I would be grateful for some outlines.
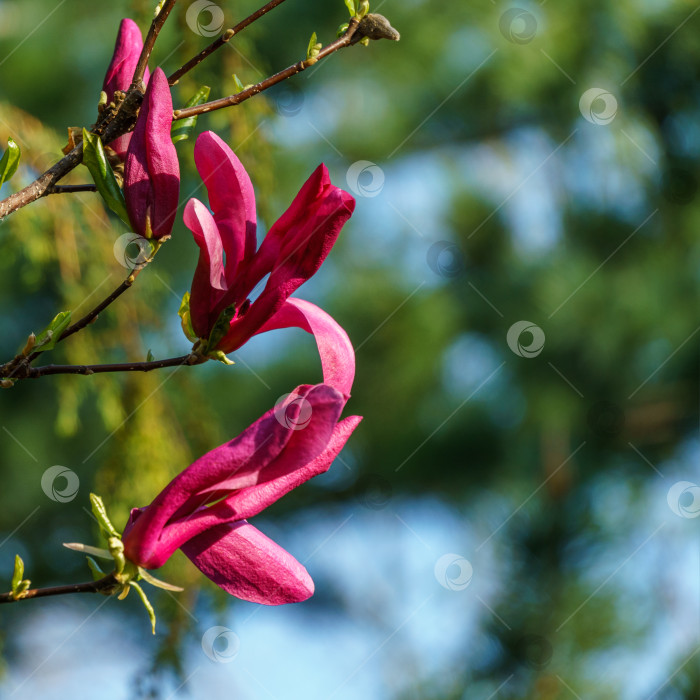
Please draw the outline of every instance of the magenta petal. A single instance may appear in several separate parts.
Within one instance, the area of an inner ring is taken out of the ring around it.
[[[234,508],[238,519],[247,519],[261,512],[285,495],[310,479],[327,471],[348,440],[351,435],[362,420],[361,416],[350,416],[339,423],[335,428],[326,448],[318,457],[295,470],[287,473],[275,479],[261,484],[246,488],[234,494],[220,504],[213,505],[209,510],[223,512],[227,509]]]
[[[107,93],[108,102],[112,101],[116,90],[126,91],[130,86],[143,46],[142,34],[137,24],[128,17],[121,21],[112,59],[107,70],[102,89]]]
[[[201,133],[197,140],[194,151],[195,164],[208,192],[210,205],[220,232],[226,256],[226,277],[230,286],[235,277],[239,263],[252,257],[256,246],[256,212],[254,191],[250,178],[241,162],[226,143],[212,131]]]
[[[286,551],[250,524],[243,521],[227,525],[221,525],[203,533],[183,546],[183,551],[204,574],[225,591],[243,600],[268,605],[276,605],[298,602],[308,599],[314,593],[314,584],[306,569]]]
[[[258,332],[261,333],[281,328],[298,327],[314,335],[318,347],[323,369],[323,381],[349,397],[354,379],[355,371],[355,354],[347,333],[331,316],[314,304],[298,298],[289,298],[284,305]]]
[[[138,26],[133,20],[126,18],[121,21],[113,55],[104,80],[103,89],[106,94],[108,103],[113,100],[115,91],[127,91],[130,86],[143,46],[142,34]],[[110,146],[123,161],[131,139],[132,134],[126,134],[110,142]],[[145,69],[144,82],[148,85],[149,75],[148,68]]]
[[[330,439],[345,402],[344,397],[329,386],[319,385],[312,387],[299,387],[298,395],[311,409],[310,421],[304,430],[295,430],[280,419],[276,409],[271,409],[234,440],[213,450],[194,462],[168,485],[133,523],[124,541],[126,556],[132,561],[148,568],[159,568],[175,550],[192,537],[199,534],[206,525],[193,517],[201,507],[218,498],[221,491],[230,492],[280,477],[299,468],[322,453]]]
[[[200,250],[199,258],[191,288],[190,309],[193,328],[198,337],[207,337],[210,327],[210,312],[216,305],[221,295],[218,291],[225,290],[223,248],[218,228],[210,212],[199,200],[192,198],[186,205],[183,217],[185,225],[192,231],[194,239]]]
[[[269,465],[265,475],[268,479],[257,484],[234,492],[212,506],[199,508],[194,514],[165,527],[160,543],[163,551],[173,551],[195,537],[221,525],[238,521],[252,517],[271,505],[292,490],[315,476],[327,471],[362,418],[358,416],[352,416],[339,423],[335,428],[325,450],[314,459],[289,470],[289,465]],[[226,496],[225,492],[218,491],[211,496]]]
[[[170,235],[174,222],[178,204],[180,175],[176,151],[170,135],[173,108],[170,90],[166,76],[161,69],[157,68],[150,80],[126,156],[124,180],[124,190],[127,211],[135,232],[144,237],[162,238]]]
[[[232,321],[230,330],[216,347],[227,354],[240,347],[266,323],[282,306],[288,297],[317,271],[335,243],[342,227],[351,215],[355,205],[354,199],[347,193],[331,184],[326,168],[322,164],[308,180],[283,216],[273,225],[251,263],[227,296],[244,299],[249,295],[254,287],[266,274],[271,273],[265,288],[244,315]]]

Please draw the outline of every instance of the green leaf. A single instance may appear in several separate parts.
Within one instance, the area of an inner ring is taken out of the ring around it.
[[[308,59],[314,57],[318,53],[317,46],[317,35],[315,31],[311,36],[307,49],[306,58]]]
[[[188,139],[196,127],[197,120],[197,116],[193,116],[185,119],[174,121],[171,128],[171,136],[173,143]],[[201,86],[195,94],[186,104],[186,108],[196,106],[207,101],[210,93],[210,87],[206,86]]]
[[[151,622],[152,628],[152,632],[155,636],[156,620],[155,612],[146,595],[142,588],[135,582],[131,581],[128,585],[137,590],[137,592],[142,602],[148,613]]]
[[[155,587],[174,592],[181,592],[185,590],[182,587],[176,586],[163,581],[153,576],[146,570],[139,567],[139,574],[142,579]]]
[[[19,164],[21,152],[19,147],[12,138],[8,138],[8,146],[0,162],[0,187],[13,176],[16,171]]]
[[[356,13],[356,5],[355,0],[344,0],[345,4],[349,11],[351,17],[354,17]]]
[[[344,35],[347,31],[349,27],[349,23],[342,23],[338,28],[336,32],[336,36],[339,38]]]
[[[104,577],[106,574],[100,567],[96,561],[91,557],[87,555],[87,561],[93,577],[93,580],[97,581]]]
[[[119,538],[120,536],[112,524],[107,514],[106,509],[101,498],[91,492],[90,497],[91,506],[93,514],[97,520],[100,527],[108,537],[112,537]]]
[[[232,77],[233,78],[236,89],[236,94],[245,90],[245,87],[236,74],[233,74]]]
[[[152,349],[149,349],[147,355],[146,362],[153,362],[155,358],[151,350]]]
[[[99,192],[110,209],[126,224],[130,226],[123,193],[117,182],[115,175],[107,159],[100,137],[89,132],[83,128],[83,161],[91,174]]]
[[[16,593],[23,579],[24,571],[24,563],[20,556],[16,554],[15,561],[14,572],[13,572],[11,588],[13,594]]]
[[[58,341],[62,333],[67,329],[70,324],[72,311],[66,311],[58,313],[53,319],[40,333],[36,334],[36,340],[34,346],[35,352],[45,352],[53,349]]]
[[[192,325],[190,310],[190,292],[186,292],[183,297],[178,313],[181,319],[181,323],[183,331],[187,337],[191,342],[195,342],[197,338]]]

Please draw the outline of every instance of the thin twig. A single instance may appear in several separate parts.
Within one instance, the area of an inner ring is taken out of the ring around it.
[[[47,365],[39,367],[32,367],[26,366],[23,372],[15,375],[13,379],[33,379],[45,376],[61,374],[88,375],[103,373],[130,372],[147,372],[163,368],[199,364],[205,362],[207,358],[191,353],[190,354],[178,357],[155,361],[144,362],[88,365]]]
[[[140,86],[147,66],[156,41],[163,26],[174,6],[177,0],[166,0],[158,15],[153,19],[144,43],[143,48],[132,79],[132,87]]]
[[[57,185],[53,185],[46,190],[46,195],[57,194],[64,194],[84,192],[97,192],[97,187],[93,184],[81,184],[79,185],[65,185],[61,186]]]
[[[21,602],[28,599],[76,593],[105,593],[110,594],[115,591],[120,585],[116,580],[113,574],[110,574],[99,580],[84,583],[43,588],[30,589],[22,593],[20,598],[15,598],[11,592],[4,593],[0,594],[0,604],[7,603]]]
[[[175,85],[183,75],[187,73],[213,53],[228,42],[232,38],[261,17],[286,0],[272,0],[265,5],[230,29],[226,31],[216,40],[171,75],[168,80],[171,86]]]
[[[174,110],[174,120],[184,119],[217,110],[236,105],[273,86],[301,72],[312,65],[335,52],[350,45],[359,25],[358,19],[352,18],[350,22],[347,31],[338,39],[320,50],[316,57],[300,61],[256,84],[236,94],[193,107]]]

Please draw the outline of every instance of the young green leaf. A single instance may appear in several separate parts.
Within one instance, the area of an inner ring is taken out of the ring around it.
[[[119,538],[119,534],[112,524],[108,516],[103,502],[101,498],[91,492],[90,497],[91,506],[93,514],[98,522],[99,526],[108,537],[112,537]]]
[[[156,620],[155,612],[145,593],[141,587],[135,582],[132,581],[128,584],[136,590],[142,602],[148,613],[151,622],[152,628],[152,632],[155,636]]]
[[[149,349],[147,355],[146,362],[153,362],[155,358],[151,350],[152,349]]]
[[[355,0],[345,0],[345,4],[350,12],[350,16],[353,17],[356,15],[356,5]]]
[[[197,120],[197,116],[193,116],[185,119],[174,121],[171,128],[171,136],[173,143],[188,139],[196,127]],[[203,103],[208,100],[210,92],[210,87],[202,85],[192,98],[186,103],[186,107],[192,107]]]
[[[19,555],[16,555],[11,587],[12,592],[15,593],[23,579],[24,571],[24,565],[23,561]]]
[[[315,31],[311,36],[307,49],[306,58],[308,60],[315,57],[318,54],[321,47],[317,40],[317,35]]]
[[[33,349],[37,352],[45,352],[53,349],[58,341],[61,335],[68,327],[70,323],[72,311],[67,311],[58,313],[53,319],[40,333],[36,334],[36,338]]]
[[[196,342],[197,338],[192,325],[190,310],[190,292],[186,292],[183,297],[178,313],[181,319],[181,323],[183,331],[188,339],[192,342]]]
[[[8,138],[8,145],[0,162],[0,187],[13,176],[16,171],[19,164],[21,152],[19,147],[12,138]]]
[[[127,212],[123,193],[117,182],[113,171],[107,159],[100,137],[83,129],[83,161],[91,174],[99,192],[108,206],[127,226],[131,226]]]
[[[87,562],[93,577],[93,580],[97,581],[104,577],[106,574],[100,567],[96,561],[91,557],[87,555]]]
[[[246,88],[238,77],[237,74],[233,74],[232,77],[233,78],[236,89],[236,93],[242,92]]]

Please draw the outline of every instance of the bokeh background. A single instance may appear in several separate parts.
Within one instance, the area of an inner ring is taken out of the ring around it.
[[[236,149],[256,184],[262,236],[319,161],[358,199],[357,211],[323,269],[298,294],[323,306],[346,327],[357,349],[357,378],[348,410],[366,418],[332,469],[256,518],[256,524],[305,563],[316,582],[317,595],[302,605],[269,609],[233,600],[208,583],[180,553],[160,573],[188,590],[178,596],[149,589],[160,618],[155,638],[134,595],[123,602],[94,596],[54,598],[1,608],[2,698],[211,697],[302,699],[688,699],[700,697],[700,446],[698,439],[700,60],[700,6],[688,0],[440,3],[435,0],[384,0],[372,5],[403,33],[401,41],[352,47],[242,106],[200,118],[197,130],[214,129]],[[62,541],[97,542],[87,503],[91,489],[101,494],[119,527],[131,506],[145,505],[189,461],[237,434],[296,384],[321,380],[312,338],[291,329],[255,339],[234,355],[234,368],[216,363],[143,375],[60,376],[24,382],[0,394],[0,588],[8,590],[14,555],[20,553],[36,586],[89,580],[85,558],[61,548]],[[0,0],[0,139],[12,135],[23,149],[22,166],[2,195],[27,183],[59,158],[68,126],[91,125],[120,17],[131,16],[147,27],[153,1]],[[44,198],[0,224],[1,359],[8,359],[60,309],[85,309],[118,285],[125,275],[111,248],[125,228],[103,208],[96,194]],[[75,363],[168,357],[188,352],[176,312],[195,267],[196,246],[181,222],[154,265],[91,328],[59,346],[50,361]],[[341,0],[289,0],[188,76],[175,90],[176,106],[206,83],[215,97],[235,92],[233,74],[250,84],[303,57],[312,30],[327,44],[348,15]],[[163,32],[153,60],[170,73],[211,40],[203,35],[222,13],[228,27],[258,7],[252,0],[221,1],[188,24],[184,0]],[[61,503],[42,490],[42,474],[57,464],[78,475],[79,490]],[[192,141],[180,144],[184,196],[203,193],[191,159]],[[87,171],[78,169],[66,182],[86,182]]]

